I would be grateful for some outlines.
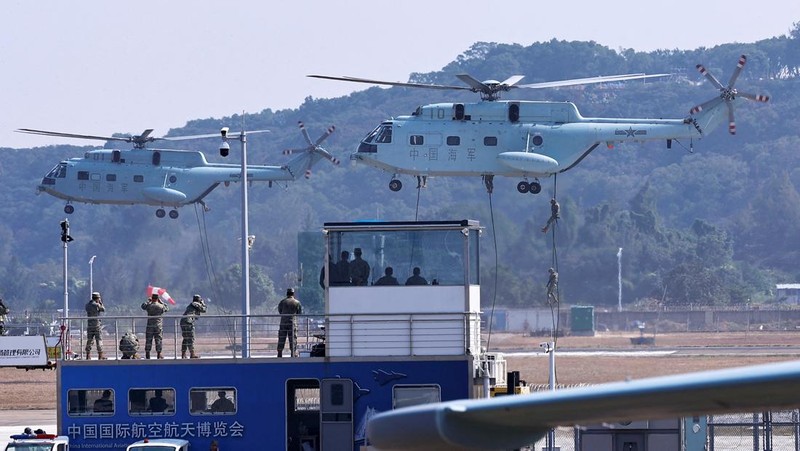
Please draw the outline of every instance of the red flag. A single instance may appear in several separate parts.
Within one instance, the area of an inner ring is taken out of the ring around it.
[[[169,294],[164,288],[156,287],[148,285],[146,292],[149,299],[153,294],[157,294],[162,302],[167,301],[171,304],[175,305],[176,303]]]

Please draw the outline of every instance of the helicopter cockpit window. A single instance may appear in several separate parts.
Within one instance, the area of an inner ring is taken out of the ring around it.
[[[488,136],[484,137],[484,145],[487,146],[497,146],[498,142],[497,137],[491,136]]]
[[[392,125],[382,125],[378,131],[376,142],[379,143],[392,143]]]
[[[410,135],[409,144],[412,145],[423,145],[424,143],[424,137],[421,135]]]
[[[66,165],[64,164],[58,164],[45,176],[48,178],[65,178],[66,174]]]

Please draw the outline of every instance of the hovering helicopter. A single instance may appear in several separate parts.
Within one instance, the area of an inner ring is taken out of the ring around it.
[[[515,75],[501,82],[494,80],[480,81],[466,74],[456,75],[467,86],[457,86],[383,81],[344,76],[307,75],[314,78],[394,86],[449,90],[467,90],[481,94],[482,101],[477,103],[439,103],[420,106],[409,116],[401,116],[384,121],[363,138],[350,159],[393,173],[389,186],[393,192],[402,189],[398,174],[417,175],[418,188],[426,186],[427,176],[482,176],[487,189],[492,192],[494,175],[523,178],[517,185],[518,192],[538,194],[541,190],[540,177],[547,177],[570,170],[602,143],[612,148],[615,143],[665,139],[667,148],[671,148],[673,140],[701,138],[724,121],[726,108],[730,134],[735,134],[734,105],[739,97],[767,103],[769,96],[741,92],[733,87],[746,62],[746,56],[742,55],[727,85],[723,85],[700,64],[696,68],[720,91],[718,96],[691,109],[689,117],[681,119],[664,119],[584,118],[572,102],[536,101],[499,101],[500,94],[518,88],[549,88],[662,77],[670,74],[628,74],[518,85],[524,76]]]
[[[136,136],[100,136],[66,133],[32,129],[17,129],[22,133],[61,137],[125,142],[134,144],[132,149],[98,149],[87,151],[82,158],[72,158],[60,162],[45,176],[37,189],[37,194],[43,192],[67,201],[64,212],[71,215],[74,211],[73,202],[127,205],[142,204],[158,206],[156,217],[163,218],[166,214],[165,207],[172,207],[168,216],[173,219],[179,216],[177,208],[188,204],[199,203],[208,209],[203,200],[218,184],[242,181],[242,166],[235,164],[208,163],[203,153],[196,151],[146,148],[147,143],[163,140],[169,141],[215,137],[221,137],[220,154],[227,157],[230,147],[228,140],[243,140],[248,134],[268,132],[264,130],[230,133],[228,127],[223,127],[219,134],[176,137],[153,137],[151,128]],[[301,148],[285,150],[283,154],[299,154],[282,166],[247,165],[247,180],[272,182],[296,180],[303,172],[308,179],[313,165],[324,158],[338,165],[339,161],[320,145],[335,129],[332,125],[314,142],[301,121],[299,127],[307,145]]]

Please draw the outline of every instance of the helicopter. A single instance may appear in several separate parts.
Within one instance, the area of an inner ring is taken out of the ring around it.
[[[494,175],[523,178],[517,185],[517,192],[538,194],[541,190],[540,178],[552,176],[572,169],[601,144],[611,148],[617,143],[665,140],[667,148],[672,148],[672,140],[701,138],[723,123],[727,113],[729,132],[735,134],[734,104],[740,97],[759,102],[768,102],[769,96],[738,91],[734,86],[747,60],[742,54],[726,86],[699,63],[696,68],[719,91],[719,95],[691,109],[689,116],[682,119],[604,118],[584,118],[572,102],[540,101],[500,101],[500,94],[519,88],[539,89],[663,77],[671,74],[627,74],[527,84],[519,84],[524,76],[514,75],[501,82],[494,80],[480,81],[467,74],[456,75],[466,86],[392,82],[345,76],[307,75],[313,78],[392,86],[448,90],[467,90],[481,94],[481,103],[437,103],[420,106],[411,114],[385,120],[361,140],[350,159],[392,173],[389,189],[398,192],[402,187],[398,174],[409,174],[417,177],[417,188],[426,186],[428,176],[482,176],[487,189],[491,193]]]
[[[46,174],[37,188],[37,194],[43,192],[67,201],[64,212],[71,215],[74,211],[73,202],[125,205],[143,204],[157,206],[156,215],[160,219],[167,215],[164,207],[172,207],[168,214],[171,219],[179,218],[178,207],[198,203],[208,210],[203,199],[221,183],[241,182],[243,166],[235,164],[209,163],[202,152],[185,150],[148,148],[146,144],[156,141],[171,141],[215,137],[221,137],[220,154],[224,157],[228,155],[230,148],[228,140],[240,140],[244,143],[248,134],[269,132],[260,130],[231,133],[228,127],[223,127],[218,134],[171,137],[151,137],[153,129],[147,129],[141,135],[123,136],[99,136],[57,132],[33,129],[18,129],[17,132],[47,136],[127,142],[134,146],[129,149],[96,149],[87,151],[82,158],[72,158],[62,161]],[[322,147],[321,143],[336,130],[334,126],[329,127],[316,141],[312,141],[303,123],[298,123],[306,145],[301,148],[284,150],[285,155],[298,154],[282,166],[247,165],[247,180],[268,182],[296,180],[301,173],[310,178],[312,166],[323,158],[338,166],[339,160]]]

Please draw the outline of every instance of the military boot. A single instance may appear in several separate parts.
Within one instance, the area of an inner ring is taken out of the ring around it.
[[[181,354],[181,358],[184,359],[186,358],[186,350],[184,350],[186,349],[182,350]]]
[[[98,360],[105,360],[106,358],[104,356],[103,352],[98,352]]]
[[[199,358],[201,357],[192,350],[190,353],[190,358],[194,359]]]
[[[162,359],[164,358],[161,352],[158,352],[157,355],[157,359]]]
[[[86,360],[91,360],[91,354],[88,350],[86,353]]]
[[[145,356],[146,359],[150,359],[151,358],[150,351],[146,351]]]

